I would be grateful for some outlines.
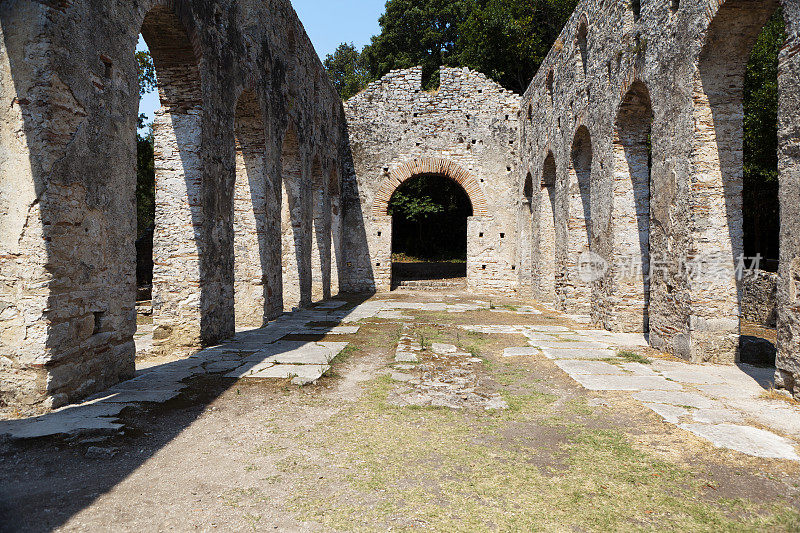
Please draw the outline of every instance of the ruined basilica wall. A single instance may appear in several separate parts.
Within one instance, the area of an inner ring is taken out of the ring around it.
[[[732,273],[742,248],[741,87],[747,55],[762,26],[778,6],[778,2],[683,0],[679,2],[643,0],[638,15],[630,2],[581,2],[523,97],[521,116],[521,164],[517,173],[520,198],[527,171],[534,176],[535,193],[531,207],[519,210],[519,226],[530,226],[531,242],[520,244],[521,254],[530,246],[533,266],[552,260],[545,251],[555,247],[556,300],[561,309],[590,315],[593,324],[614,330],[643,330],[649,332],[651,345],[697,361],[734,361],[738,343],[739,289]],[[649,186],[641,189],[647,199],[643,217],[636,186],[630,191],[631,176],[636,172],[625,122],[648,96],[652,113]],[[646,247],[653,273],[643,316],[633,316],[625,287],[613,276],[630,244]],[[795,58],[790,49],[782,52],[782,185],[787,192],[796,188],[788,183],[796,162],[794,121],[798,98],[788,96],[796,79]],[[553,188],[555,218],[554,237],[544,230],[540,220],[551,208],[541,184],[545,159],[552,151],[557,176]],[[609,272],[598,280],[584,281],[579,277],[579,253],[590,249],[609,264]],[[783,267],[797,252],[796,245],[786,251],[798,219],[791,210],[783,212]],[[522,283],[530,283],[529,291],[541,294],[548,283],[539,275],[549,269],[535,267],[532,272],[520,272]],[[786,24],[796,43],[797,5],[784,1]],[[576,169],[589,157],[590,177],[586,192],[578,185]],[[628,242],[623,226],[639,219],[640,243]],[[586,25],[585,48],[581,47],[581,25]],[[584,232],[585,243],[578,247],[575,235]],[[575,139],[585,139],[587,130],[592,150]],[[684,266],[701,267],[696,278]],[[783,296],[791,300],[788,288]]]
[[[468,227],[468,284],[470,289],[485,292],[509,293],[515,291],[517,284],[516,259],[515,170],[519,97],[480,74],[466,69],[442,68],[440,88],[430,92],[422,90],[422,69],[418,68],[391,72],[345,103],[353,168],[347,195],[351,213],[361,216],[367,247],[353,242],[347,242],[347,286],[352,291],[389,290],[391,281],[391,218],[375,205],[385,205],[401,181],[421,172],[441,173],[462,183],[472,201],[474,214]]]
[[[26,409],[45,409],[81,398],[133,375],[135,318],[136,151],[135,138],[139,97],[134,52],[146,15],[155,17],[150,30],[162,55],[156,58],[163,107],[156,119],[157,212],[154,309],[157,339],[162,348],[193,347],[226,338],[234,333],[234,264],[257,261],[255,283],[264,285],[263,300],[254,304],[264,318],[282,311],[280,225],[281,146],[289,123],[295,125],[301,173],[290,186],[311,191],[312,162],[317,158],[327,176],[340,174],[344,124],[341,104],[288,0],[165,1],[45,3],[28,0],[11,0],[0,4],[2,43],[0,50],[0,125],[0,247],[0,402]],[[251,201],[263,222],[241,249],[260,246],[258,255],[234,254],[234,193],[237,169],[234,133],[237,98],[245,89],[254,92],[264,121],[263,175],[268,182]],[[306,246],[297,262],[308,266],[299,276],[310,293],[313,208],[308,194],[296,225]],[[177,27],[188,37],[189,47],[170,37]],[[172,76],[188,65],[193,76]],[[165,79],[176,82],[165,89]]]

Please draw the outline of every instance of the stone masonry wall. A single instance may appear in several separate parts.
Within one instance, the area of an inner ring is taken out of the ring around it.
[[[516,291],[516,222],[514,206],[518,204],[515,167],[517,156],[519,96],[504,89],[481,74],[464,69],[441,68],[441,86],[435,91],[422,91],[422,69],[418,68],[391,72],[345,103],[353,167],[348,199],[351,212],[360,212],[367,246],[352,242],[347,242],[347,288],[353,291],[388,290],[391,283],[391,220],[384,209],[400,182],[425,172],[438,173],[454,180],[462,185],[472,201],[474,214],[468,225],[468,286],[475,291],[508,293]]]
[[[601,2],[582,0],[522,100],[520,162],[518,169],[520,188],[527,172],[540,184],[549,154],[555,162],[554,233],[538,221],[548,215],[547,194],[532,194],[532,205],[519,210],[519,225],[530,240],[520,243],[521,259],[530,247],[531,264],[520,271],[523,289],[546,299],[553,283],[541,275],[560,272],[555,281],[561,309],[589,314],[595,326],[616,330],[647,331],[652,345],[695,361],[734,361],[737,357],[741,289],[735,275],[742,248],[742,87],[745,64],[756,38],[769,16],[782,3],[790,41],[781,53],[781,130],[782,238],[780,372],[789,388],[796,387],[800,346],[795,341],[800,331],[791,266],[800,253],[798,242],[797,147],[797,25],[800,18],[797,2],[734,0],[685,0],[679,2]],[[588,161],[588,191],[576,186],[576,169]],[[575,247],[576,232],[589,235],[588,250]],[[606,266],[597,272],[580,269],[588,264]],[[553,261],[555,269],[538,266]],[[588,220],[586,231],[580,219]]]
[[[141,32],[154,55],[162,106],[155,123],[157,202],[155,242],[154,319],[160,349],[193,348],[233,335],[237,309],[247,324],[254,325],[283,311],[280,233],[281,148],[289,124],[296,130],[299,171],[291,187],[311,189],[312,162],[319,159],[323,175],[341,173],[346,132],[341,103],[288,0],[143,0],[132,2],[47,2],[11,0],[0,3],[0,250],[0,402],[27,410],[54,407],[103,389],[133,374],[135,350],[135,178],[138,89],[134,51]],[[251,115],[259,114],[263,122],[250,144],[236,141],[237,108],[242,93],[248,93]],[[302,239],[311,243],[312,208],[302,209]],[[310,293],[312,271],[303,271],[301,286]],[[297,263],[312,265],[308,245]],[[234,229],[248,238],[234,248]],[[236,298],[235,283],[253,298]],[[330,224],[324,215],[317,223]]]

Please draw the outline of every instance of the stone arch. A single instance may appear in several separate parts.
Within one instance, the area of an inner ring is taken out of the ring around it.
[[[156,3],[144,16],[141,28],[141,33],[151,53],[158,77],[158,90],[162,109],[175,113],[186,113],[191,109],[202,107],[202,90],[200,74],[200,63],[202,56],[202,49],[195,31],[192,17],[188,13],[182,2],[165,0]]]
[[[228,336],[234,330],[233,309],[225,309],[231,322],[219,321],[219,327],[228,331],[211,331],[203,325],[215,322],[202,316],[205,284],[202,279],[215,269],[205,262],[212,260],[201,251],[205,244],[203,190],[203,102],[200,64],[201,51],[190,12],[182,1],[161,1],[153,3],[143,17],[140,32],[150,51],[156,71],[157,85],[161,107],[155,114],[153,126],[155,175],[155,210],[153,290],[154,301],[158,301],[153,310],[155,333],[160,349],[168,349],[174,345],[193,346]],[[197,287],[201,287],[200,299],[196,297]]]
[[[456,182],[464,189],[472,204],[473,210],[473,216],[488,216],[488,208],[486,198],[479,184],[470,173],[457,164],[449,160],[441,158],[422,158],[406,162],[394,167],[377,192],[373,208],[373,217],[389,216],[389,203],[392,196],[399,186],[412,177],[425,174],[435,174],[444,176]]]
[[[613,164],[612,232],[613,242],[611,257],[611,266],[614,300],[611,329],[624,331],[647,332],[649,328],[650,274],[650,244],[651,147],[651,137],[653,114],[649,90],[642,81],[635,81],[629,88],[620,105],[616,118],[613,139]]]
[[[689,212],[690,254],[696,271],[702,272],[689,286],[691,300],[704,303],[691,309],[691,322],[701,325],[693,329],[690,357],[697,360],[735,360],[739,347],[735,340],[739,330],[739,284],[736,278],[738,258],[744,253],[743,188],[744,180],[743,137],[744,119],[743,110],[744,80],[748,59],[761,30],[780,5],[778,0],[755,2],[747,0],[725,0],[711,17],[708,28],[704,36],[695,74],[693,94],[695,130],[692,140]],[[713,269],[699,266],[713,264]],[[720,341],[724,337],[731,341]]]
[[[254,91],[245,89],[238,99],[234,116],[235,158],[236,168],[233,205],[234,273],[234,295],[236,323],[237,327],[261,327],[269,319],[268,298],[267,290],[269,286],[268,273],[270,269],[268,247],[265,238],[268,232],[267,209],[267,176],[265,163],[266,149],[266,127],[260,102]]]

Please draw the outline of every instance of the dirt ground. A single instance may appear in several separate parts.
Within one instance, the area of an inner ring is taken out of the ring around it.
[[[125,411],[126,430],[120,435],[0,443],[0,531],[554,531],[800,531],[800,466],[794,462],[760,459],[720,449],[664,421],[623,393],[587,392],[545,357],[502,358],[503,348],[525,345],[523,336],[467,333],[457,324],[559,324],[559,319],[547,315],[525,316],[511,312],[521,301],[492,302],[493,309],[463,313],[407,312],[409,320],[364,319],[359,334],[335,338],[352,343],[324,379],[304,388],[273,381],[246,382],[214,376],[195,379],[187,391],[169,403]],[[392,400],[409,385],[392,379],[395,350],[405,323],[425,341],[451,343],[483,360],[477,366],[480,391],[501,395],[509,409],[495,410],[402,406]],[[436,296],[395,293],[390,297],[426,301]]]

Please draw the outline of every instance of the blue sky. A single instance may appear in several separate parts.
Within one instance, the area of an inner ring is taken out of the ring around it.
[[[385,8],[385,0],[293,0],[292,3],[305,27],[308,34],[321,58],[334,51],[340,42],[352,42],[360,48],[369,43],[371,36],[379,32],[378,20]],[[156,92],[143,96],[140,106],[140,112],[149,116],[148,121],[152,119],[152,114],[159,106]],[[144,42],[140,39],[138,50],[146,49]]]

